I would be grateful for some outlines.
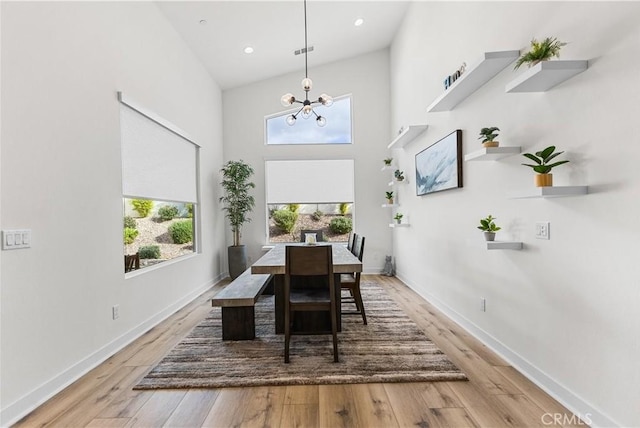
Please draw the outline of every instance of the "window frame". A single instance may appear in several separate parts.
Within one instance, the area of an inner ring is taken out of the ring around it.
[[[201,254],[202,250],[201,215],[201,197],[200,166],[201,150],[202,146],[196,142],[184,131],[169,121],[143,106],[121,91],[117,91],[117,98],[119,103],[131,109],[174,134],[178,137],[194,145],[195,154],[195,185],[196,201],[165,201],[168,202],[187,202],[193,204],[193,253],[187,254],[170,259],[154,265],[125,273],[125,278],[133,277],[145,272],[149,272]],[[126,199],[149,199],[149,196],[139,195],[130,195],[126,194],[122,190],[122,202]],[[123,141],[121,135],[120,140],[120,147],[122,148]],[[121,168],[121,180],[124,180],[123,173]],[[125,246],[123,241],[122,246],[124,257],[124,252]],[[120,188],[124,190],[123,181]],[[122,218],[124,218],[125,213],[123,209]],[[122,124],[119,129],[122,130]]]

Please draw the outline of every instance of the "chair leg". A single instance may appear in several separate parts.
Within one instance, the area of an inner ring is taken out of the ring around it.
[[[291,333],[290,328],[291,328],[290,323],[290,314],[289,311],[285,312],[285,349],[284,362],[289,364],[290,360],[289,355],[290,341],[290,337]]]
[[[364,325],[367,325],[367,323],[364,306],[359,286],[358,286],[354,288],[355,296],[355,300],[360,312],[361,312],[363,320]]]
[[[330,313],[331,315],[332,334],[333,338],[333,346],[334,362],[339,362],[338,352],[337,331],[337,311],[333,307]]]

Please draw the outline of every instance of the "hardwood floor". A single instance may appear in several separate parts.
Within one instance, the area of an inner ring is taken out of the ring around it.
[[[565,421],[572,421],[571,413],[453,322],[395,278],[367,275],[366,280],[375,280],[385,287],[405,311],[469,378],[469,382],[444,382],[303,386],[143,391],[131,390],[137,381],[211,310],[210,298],[220,289],[220,285],[207,292],[48,401],[14,426],[19,427],[306,427],[521,427],[550,426],[551,416],[545,414],[567,414]]]

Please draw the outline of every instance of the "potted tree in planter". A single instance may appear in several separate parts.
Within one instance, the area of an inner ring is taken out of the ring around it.
[[[567,160],[559,161],[552,163],[549,162],[564,152],[563,151],[554,153],[556,146],[549,146],[543,150],[535,153],[536,154],[526,153],[522,155],[532,160],[536,163],[535,165],[529,164],[521,164],[530,167],[538,174],[535,177],[535,183],[536,187],[547,187],[553,185],[553,175],[550,173],[554,167],[570,162]]]
[[[497,231],[501,230],[501,227],[497,226],[494,221],[496,218],[492,217],[492,215],[490,215],[484,219],[480,219],[480,225],[476,227],[484,232],[484,236],[486,241],[495,241],[495,235]]]
[[[233,245],[228,247],[229,273],[232,279],[236,278],[247,269],[247,258],[245,246],[240,244],[241,230],[244,223],[251,221],[247,214],[252,211],[255,204],[254,197],[249,194],[249,190],[255,187],[254,183],[249,181],[254,172],[251,166],[241,160],[239,161],[228,161],[221,170],[223,178],[221,184],[223,188],[225,195],[220,198],[220,202],[224,204],[223,208],[230,223],[233,236]]]
[[[522,65],[526,63],[530,67],[535,65],[542,61],[547,61],[554,57],[559,57],[560,49],[567,44],[559,41],[554,37],[548,37],[539,42],[534,38],[531,42],[531,49],[520,57],[517,61],[514,67],[514,70],[519,68]]]
[[[481,129],[479,139],[481,139],[483,147],[499,147],[499,142],[494,140],[499,134],[495,131],[499,131],[498,127],[486,127]]]

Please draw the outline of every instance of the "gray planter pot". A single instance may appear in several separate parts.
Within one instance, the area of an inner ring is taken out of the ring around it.
[[[484,234],[485,240],[488,241],[494,241],[496,233],[494,232],[489,232],[485,231]]]
[[[247,268],[247,258],[246,249],[244,245],[237,246],[228,246],[228,252],[229,274],[232,279],[234,279],[241,275]]]

